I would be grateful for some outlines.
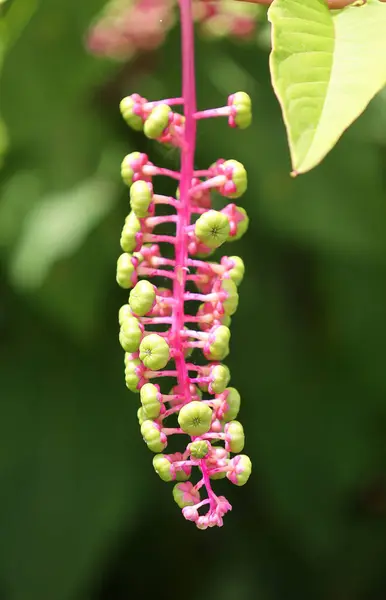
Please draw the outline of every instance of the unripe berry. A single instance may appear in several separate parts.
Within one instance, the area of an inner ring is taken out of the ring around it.
[[[135,392],[139,392],[138,386],[140,379],[140,377],[136,370],[141,366],[141,362],[138,358],[126,360],[125,373],[125,379],[126,385],[130,391]],[[130,356],[129,354],[125,356]]]
[[[239,421],[231,421],[225,425],[224,431],[226,435],[226,440],[225,447],[227,451],[234,453],[238,453],[242,451],[244,447],[245,439],[243,427]]]
[[[199,401],[192,401],[181,408],[178,417],[178,422],[182,430],[186,433],[192,436],[199,436],[209,431],[211,426],[212,412],[209,406]]]
[[[132,288],[135,284],[136,275],[136,271],[135,266],[133,262],[133,256],[128,253],[123,253],[118,259],[117,263],[116,280],[119,286],[125,289]]]
[[[227,240],[230,232],[230,226],[226,215],[218,211],[210,210],[200,216],[195,225],[195,234],[201,242],[210,248],[214,249],[218,247]]]
[[[236,418],[239,412],[241,400],[239,392],[233,387],[230,387],[225,390],[226,398],[225,403],[226,407],[222,417],[223,420],[227,422],[232,421]]]
[[[137,240],[136,236],[141,230],[141,224],[134,212],[130,212],[125,221],[125,223],[121,233],[120,243],[121,247],[124,251],[129,253],[134,251],[137,245]]]
[[[151,184],[142,180],[138,180],[132,184],[130,191],[130,201],[132,210],[138,218],[144,218],[149,216],[148,209],[152,201],[152,193]]]
[[[222,325],[217,327],[216,327],[214,331],[210,333],[210,340],[207,345],[204,349],[204,355],[210,360],[216,360],[220,361],[224,359],[229,353],[229,349],[230,331],[228,327]]]
[[[172,112],[169,106],[165,104],[160,104],[153,109],[148,117],[145,122],[144,127],[144,133],[148,138],[152,139],[156,139],[161,136],[163,132],[169,123],[169,117]]]
[[[132,353],[138,351],[143,332],[139,322],[135,317],[128,318],[122,323],[119,335],[119,340],[122,347],[126,352]]]
[[[163,454],[156,454],[153,459],[153,466],[156,472],[163,481],[168,482],[175,480],[175,470],[170,460]]]
[[[245,484],[248,480],[250,476],[252,469],[252,464],[250,458],[246,455],[238,455],[231,460],[229,464],[231,466],[231,470],[227,472],[227,476],[230,481],[236,485],[241,486]]]
[[[164,368],[169,361],[170,357],[170,351],[168,343],[166,342],[164,338],[157,334],[151,334],[144,337],[139,347],[140,359],[146,367],[151,370],[158,370]]]
[[[132,290],[130,294],[129,300],[129,304],[134,314],[139,316],[143,316],[147,314],[153,307],[155,303],[156,297],[156,293],[155,286],[146,280],[140,280],[135,286]]]
[[[160,427],[154,421],[150,420],[145,420],[141,426],[141,433],[144,440],[150,450],[156,453],[160,453],[166,448],[167,444],[167,440],[165,435],[160,431]]]
[[[245,267],[243,262],[241,258],[237,256],[230,256],[228,261],[233,261],[234,265],[228,272],[229,277],[232,279],[236,286],[240,285],[243,279],[245,271]]]
[[[245,129],[251,124],[252,120],[251,99],[249,95],[244,92],[238,92],[229,97],[228,101],[228,105],[234,107],[234,114],[230,116],[229,123],[232,126],[236,126],[241,129]]]
[[[154,419],[158,417],[161,411],[162,405],[160,398],[161,395],[158,389],[154,384],[150,383],[146,383],[141,387],[140,394],[141,403],[144,410],[148,418]]]
[[[193,506],[200,502],[200,493],[195,488],[191,482],[184,483],[179,483],[174,486],[173,491],[173,497],[175,501],[180,508],[183,508],[187,506]]]
[[[189,450],[192,457],[196,459],[201,459],[205,457],[208,453],[210,448],[210,445],[208,441],[202,440],[198,440],[194,442],[192,442],[189,446]]]
[[[141,131],[143,128],[143,122],[142,118],[133,112],[133,109],[136,103],[131,96],[127,96],[121,100],[120,105],[120,110],[123,117],[126,122],[133,130],[137,131]]]

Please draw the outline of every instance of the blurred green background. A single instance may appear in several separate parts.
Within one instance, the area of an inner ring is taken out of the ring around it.
[[[232,350],[228,360],[234,385],[242,392],[242,420],[254,469],[248,485],[240,489],[219,481],[217,489],[228,496],[234,507],[223,528],[201,532],[182,518],[167,486],[153,473],[152,457],[140,437],[136,414],[139,399],[125,388],[122,351],[118,342],[117,310],[127,297],[114,280],[120,233],[128,207],[127,190],[120,181],[120,161],[127,152],[142,149],[157,163],[176,168],[178,158],[128,130],[117,110],[121,97],[135,91],[151,99],[180,94],[179,31],[173,28],[162,48],[124,64],[94,57],[85,50],[84,34],[103,4],[102,0],[8,0],[0,24],[0,92],[2,164],[0,198],[0,600],[122,600],[130,597],[229,600],[381,600],[386,598],[386,96],[381,94],[318,169],[295,180],[291,179],[287,145],[279,108],[270,85],[267,48],[224,40],[197,40],[197,75],[200,108],[224,105],[227,95],[242,88],[254,98],[254,125],[245,132],[229,130],[224,121],[202,123],[199,128],[197,166],[203,168],[220,157],[243,161],[249,173],[249,189],[242,201],[252,219],[248,235],[224,251],[242,255],[247,269],[237,314],[232,321]],[[166,180],[156,188],[162,193],[174,191]]]

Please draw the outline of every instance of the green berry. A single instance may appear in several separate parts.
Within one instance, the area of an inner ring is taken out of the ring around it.
[[[172,111],[168,105],[164,104],[160,104],[153,109],[148,117],[145,122],[144,127],[144,133],[148,138],[152,139],[156,139],[161,136],[163,132],[169,123],[169,116]]]
[[[179,483],[174,486],[173,491],[173,497],[175,501],[180,508],[184,508],[186,506],[192,506],[200,502],[200,493],[195,488],[191,482],[184,483]]]
[[[137,241],[136,236],[141,230],[141,224],[134,212],[130,212],[125,221],[125,223],[121,233],[120,244],[122,249],[126,252],[131,252],[135,249],[137,245]]]
[[[204,440],[198,440],[194,442],[192,442],[189,446],[189,448],[191,456],[195,459],[200,459],[204,458],[208,454],[210,447],[210,443]]]
[[[198,218],[195,225],[195,234],[200,241],[205,245],[213,249],[217,248],[227,240],[230,232],[230,227],[228,219],[226,215],[218,211],[213,210],[209,210]]]
[[[243,165],[239,162],[235,160],[231,159],[224,162],[222,166],[225,168],[228,167],[232,167],[232,180],[236,187],[236,191],[232,193],[226,195],[230,198],[237,198],[244,194],[247,188],[247,174],[245,169]]]
[[[126,385],[130,391],[135,392],[139,392],[138,387],[139,382],[140,378],[136,371],[141,365],[140,359],[132,359],[126,361],[126,355],[125,360],[126,364],[125,369],[125,379]]]
[[[242,451],[244,447],[245,439],[243,427],[239,421],[231,421],[226,424],[224,430],[227,436],[226,449],[231,452],[238,453]]]
[[[160,393],[155,385],[151,383],[147,383],[142,386],[140,391],[140,395],[142,406],[144,410],[148,417],[152,419],[157,418],[160,414],[162,404],[160,400]]]
[[[227,422],[234,420],[237,416],[239,412],[241,400],[239,392],[233,387],[228,387],[225,391],[227,395],[226,399],[227,409],[223,416],[223,420]]]
[[[153,459],[153,466],[156,472],[163,481],[168,482],[175,480],[175,470],[170,460],[163,454],[156,454]]]
[[[235,122],[237,126],[241,129],[248,128],[252,121],[251,99],[249,95],[244,92],[238,92],[233,95],[233,100],[232,105],[236,108],[237,112],[235,118]]]
[[[236,285],[231,279],[224,279],[221,283],[221,289],[227,293],[227,297],[225,301],[223,301],[223,306],[225,314],[229,316],[233,315],[236,311],[238,306],[239,298]]]
[[[141,131],[143,128],[143,122],[142,118],[134,113],[133,110],[135,103],[130,95],[121,100],[120,105],[120,111],[123,117],[126,122],[133,130],[137,131]]]
[[[167,445],[167,441],[162,441],[162,434],[160,429],[154,421],[147,419],[142,423],[141,428],[141,433],[144,440],[150,450],[156,453],[160,453],[165,449]]]
[[[179,412],[178,423],[184,432],[192,436],[199,436],[209,431],[211,426],[212,414],[211,408],[207,405],[199,401],[191,401],[191,402],[183,406]]]
[[[229,382],[230,378],[230,372],[228,366],[221,364],[219,364],[212,367],[210,373],[211,381],[209,387],[209,392],[215,394],[219,394],[223,392]]]
[[[170,351],[169,346],[164,338],[157,334],[151,334],[144,337],[139,347],[140,359],[146,367],[151,370],[158,370],[164,368],[169,361],[170,357]]]
[[[210,360],[222,361],[229,353],[229,349],[230,331],[228,327],[221,325],[215,329],[214,336],[214,340],[210,344],[208,350],[205,350],[205,356]]]
[[[132,290],[130,294],[129,300],[129,304],[134,314],[139,316],[143,316],[147,314],[153,307],[156,299],[156,293],[155,286],[146,280],[140,280],[135,286]]]
[[[144,218],[149,216],[148,209],[151,203],[152,199],[152,193],[148,183],[142,180],[138,180],[132,184],[130,191],[130,199],[131,207],[133,211],[138,218]]]
[[[132,255],[128,253],[124,253],[118,258],[117,265],[116,276],[116,280],[119,286],[125,289],[132,288],[134,284],[133,280],[133,276],[135,273],[135,267],[132,260]]]
[[[134,317],[127,318],[122,324],[119,335],[119,340],[122,347],[126,352],[132,353],[138,351],[142,336],[143,332],[141,328],[138,320]]]
[[[121,164],[121,175],[123,180],[126,185],[130,187],[133,182],[134,171],[132,167],[132,161],[137,160],[141,156],[139,152],[134,152],[125,156]]]
[[[228,258],[235,264],[228,272],[230,277],[236,285],[236,287],[240,285],[243,279],[245,271],[245,267],[243,262],[241,258],[237,256],[232,256]]]

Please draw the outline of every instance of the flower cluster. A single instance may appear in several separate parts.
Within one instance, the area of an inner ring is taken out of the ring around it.
[[[153,50],[162,44],[168,32],[175,23],[175,0],[110,0],[102,13],[90,29],[87,36],[87,45],[90,52],[115,59],[128,60],[137,52]],[[230,36],[237,38],[250,39],[256,33],[258,8],[253,4],[237,2],[233,0],[193,0],[193,15],[203,34],[212,37]]]
[[[251,472],[251,460],[241,453],[244,446],[244,430],[237,418],[240,406],[240,394],[230,385],[230,371],[223,361],[229,353],[230,323],[239,302],[238,288],[244,276],[244,264],[239,256],[225,256],[218,262],[202,260],[224,243],[239,239],[248,228],[248,217],[244,209],[232,202],[220,210],[213,210],[211,194],[213,190],[232,201],[240,197],[247,188],[247,176],[243,165],[235,160],[218,160],[205,171],[194,170],[196,124],[199,119],[224,116],[232,128],[245,128],[251,123],[251,100],[243,91],[231,94],[225,107],[198,112],[196,108],[194,77],[193,25],[190,0],[180,0],[183,32],[183,97],[150,102],[136,94],[124,98],[119,107],[128,126],[143,131],[148,138],[179,147],[181,155],[181,171],[177,172],[155,166],[145,154],[137,152],[127,155],[122,162],[122,178],[130,188],[131,211],[125,221],[121,236],[122,253],[117,262],[117,282],[123,289],[131,289],[128,301],[119,311],[120,342],[125,352],[125,382],[130,391],[139,392],[141,405],[138,414],[142,437],[151,451],[155,453],[152,465],[162,480],[175,482],[173,495],[185,518],[196,523],[199,529],[223,525],[223,515],[232,508],[227,500],[213,492],[210,481],[226,477],[235,485],[245,485]],[[178,187],[174,198],[157,194],[152,185],[156,176],[168,176],[175,180]],[[165,453],[172,436],[189,436],[181,452]],[[165,392],[161,383],[165,377],[176,378],[175,386]],[[156,228],[165,224],[173,229],[175,234],[159,233]],[[195,469],[201,475],[195,484],[189,480]],[[173,112],[176,105],[184,106],[184,115]],[[168,214],[157,215],[157,208],[162,205]],[[195,306],[194,314],[188,313],[186,303]],[[173,258],[167,257],[169,248],[173,249]],[[201,507],[208,507],[207,513],[200,514]],[[153,280],[167,283],[158,285]]]

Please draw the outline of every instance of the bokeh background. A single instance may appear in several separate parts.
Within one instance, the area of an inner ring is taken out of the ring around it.
[[[0,174],[0,592],[1,600],[122,600],[128,598],[180,598],[187,600],[384,600],[386,595],[386,94],[380,94],[318,169],[295,180],[291,179],[288,148],[279,108],[269,81],[267,31],[263,14],[258,12],[256,26],[230,36],[229,19],[208,28],[197,27],[197,77],[200,108],[222,106],[228,94],[241,89],[253,96],[254,124],[245,132],[230,130],[224,121],[202,123],[199,130],[197,164],[201,169],[220,157],[240,159],[249,171],[249,189],[242,201],[251,219],[249,233],[228,251],[242,256],[248,272],[241,288],[240,305],[232,324],[232,350],[228,360],[234,385],[242,395],[241,415],[254,468],[249,484],[241,489],[220,481],[217,488],[228,495],[234,507],[223,528],[202,532],[183,520],[167,486],[153,473],[152,458],[141,438],[136,417],[138,398],[124,387],[123,353],[118,342],[117,310],[127,299],[114,280],[120,233],[128,208],[128,193],[120,179],[120,161],[126,153],[141,148],[154,162],[176,168],[179,158],[127,129],[117,110],[121,97],[135,91],[151,99],[180,94],[179,32],[169,8],[159,19],[158,38],[140,32],[151,21],[129,12],[121,32],[123,3],[110,5],[106,23],[103,0],[8,0],[0,9],[0,90],[2,167]],[[174,192],[167,181],[158,182],[160,193]],[[143,10],[147,16],[155,1],[148,0]]]

